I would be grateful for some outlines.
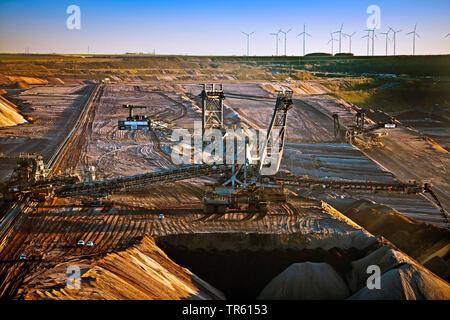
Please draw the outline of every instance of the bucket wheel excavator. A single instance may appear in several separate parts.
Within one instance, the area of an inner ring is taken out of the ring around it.
[[[204,211],[209,214],[216,213],[222,214],[230,209],[245,210],[251,212],[259,211],[265,213],[269,202],[287,202],[287,189],[283,188],[275,183],[271,183],[279,169],[284,149],[284,144],[286,135],[287,117],[289,109],[293,107],[292,97],[293,91],[283,89],[278,94],[273,114],[267,133],[266,137],[259,152],[260,157],[255,164],[251,164],[251,150],[247,148],[247,141],[244,142],[245,146],[245,158],[244,163],[237,168],[234,165],[231,177],[224,182],[218,185],[208,186],[202,200],[204,207]]]

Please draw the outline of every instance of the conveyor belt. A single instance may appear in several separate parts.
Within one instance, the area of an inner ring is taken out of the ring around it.
[[[55,190],[55,195],[59,197],[64,197],[85,194],[91,194],[108,193],[112,191],[157,183],[177,181],[202,176],[208,176],[214,174],[220,174],[229,172],[232,169],[226,165],[193,165],[174,169],[159,171],[136,175],[111,179],[89,183],[84,183],[68,186],[64,186]]]
[[[322,189],[345,190],[353,191],[374,192],[380,191],[381,192],[391,192],[413,194],[417,194],[425,191],[425,187],[423,184],[415,183],[406,183],[396,182],[388,183],[364,181],[355,181],[333,180],[318,180],[296,177],[278,177],[276,180],[277,184],[286,185],[294,185],[302,188],[315,189]]]

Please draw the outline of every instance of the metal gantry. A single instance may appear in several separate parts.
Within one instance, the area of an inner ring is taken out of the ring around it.
[[[223,114],[223,102],[225,98],[223,91],[222,84],[203,84],[203,90],[201,94],[202,102],[202,138],[206,129],[210,129],[214,128],[219,129],[224,129]]]

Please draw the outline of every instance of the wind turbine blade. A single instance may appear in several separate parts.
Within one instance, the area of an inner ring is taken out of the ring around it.
[[[287,31],[286,32],[286,33],[290,32],[292,29],[291,28]]]
[[[421,38],[420,37],[419,34],[415,33],[417,37]]]
[[[309,33],[306,33],[307,36],[312,37]]]
[[[350,37],[354,36],[356,33],[357,32],[353,32],[351,36]]]

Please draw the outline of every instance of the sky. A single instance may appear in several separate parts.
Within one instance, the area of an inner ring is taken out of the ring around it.
[[[255,32],[250,38],[250,55],[275,55],[276,37],[269,34],[278,31],[292,29],[287,35],[286,55],[298,55],[302,52],[301,37],[297,37],[306,24],[306,30],[312,37],[306,39],[306,52],[331,52],[330,32],[338,30],[343,22],[343,32],[350,34],[356,32],[352,39],[352,52],[358,55],[366,55],[367,39],[362,37],[367,34],[367,21],[370,15],[366,10],[371,4],[380,7],[380,28],[375,30],[375,55],[386,55],[385,36],[379,33],[388,31],[390,25],[396,30],[403,29],[396,35],[396,54],[412,54],[412,35],[405,35],[417,25],[416,54],[450,54],[450,36],[445,37],[450,31],[450,0],[400,0],[392,1],[370,0],[328,1],[324,0],[302,1],[229,0],[213,1],[162,1],[114,1],[57,0],[46,1],[16,0],[12,1],[0,0],[0,52],[8,53],[70,53],[119,54],[129,52],[137,52],[163,54],[213,55],[246,55],[247,41],[242,32]],[[65,23],[70,16],[66,11],[71,4],[80,7],[80,29],[69,29]],[[342,38],[342,51],[349,52],[349,44],[347,38]],[[279,54],[284,54],[284,35],[280,34]],[[393,54],[393,40],[388,41],[388,54]],[[339,42],[334,41],[334,53],[338,52]]]

